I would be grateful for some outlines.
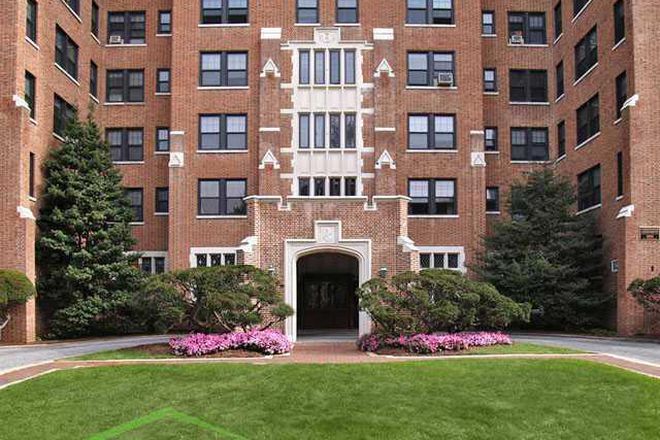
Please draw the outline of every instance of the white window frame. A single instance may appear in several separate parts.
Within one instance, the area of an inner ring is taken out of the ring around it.
[[[418,246],[419,254],[432,254],[431,261],[431,269],[434,269],[434,259],[433,254],[458,254],[458,268],[454,269],[450,269],[446,267],[438,268],[439,269],[455,270],[463,273],[467,273],[467,269],[465,265],[466,258],[465,254],[465,250],[463,246]],[[420,269],[428,269],[421,267],[421,260],[420,263]],[[445,263],[446,265],[447,258],[445,258]]]
[[[211,247],[207,248],[190,248],[189,260],[190,268],[197,268],[197,255],[202,254],[207,254],[207,263],[210,264],[210,255],[215,254],[222,254],[222,262],[221,266],[225,266],[225,254],[233,254],[235,259],[235,265],[238,265],[238,252],[241,248],[231,247]],[[206,267],[212,267],[211,265]]]
[[[138,260],[139,269],[142,270],[142,259],[148,258],[152,260],[151,269],[151,274],[156,276],[155,267],[155,263],[154,258],[164,258],[164,271],[167,272],[169,271],[168,251],[146,251],[144,252],[134,252],[140,256]]]

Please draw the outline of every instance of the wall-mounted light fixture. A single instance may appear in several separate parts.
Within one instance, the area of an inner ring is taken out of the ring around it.
[[[386,278],[388,274],[388,268],[383,266],[383,267],[380,268],[378,272],[379,277],[384,278]]]

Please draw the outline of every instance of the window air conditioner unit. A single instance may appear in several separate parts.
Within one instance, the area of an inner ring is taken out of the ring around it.
[[[454,77],[453,73],[449,72],[443,72],[438,74],[436,78],[436,86],[441,87],[449,87],[453,86],[454,82]]]
[[[124,43],[124,41],[121,35],[111,35],[109,39],[109,44],[113,44],[115,45]]]
[[[640,230],[640,239],[643,240],[651,240],[656,241],[660,240],[660,227],[641,227]]]
[[[525,44],[525,41],[523,35],[522,35],[514,34],[516,35],[511,35],[510,39],[510,43],[512,44],[521,45]]]

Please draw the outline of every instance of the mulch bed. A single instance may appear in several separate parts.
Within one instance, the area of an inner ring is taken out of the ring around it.
[[[195,357],[176,356],[171,353],[169,344],[165,343],[155,344],[143,345],[120,350],[121,351],[127,351],[131,352],[138,351],[142,353],[154,356],[162,356],[166,355],[177,359],[216,358],[255,358],[264,357],[263,354],[256,352],[244,350],[230,350],[203,356]]]

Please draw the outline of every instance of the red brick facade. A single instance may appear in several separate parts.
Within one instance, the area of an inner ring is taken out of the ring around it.
[[[549,162],[576,182],[578,175],[594,166],[601,165],[601,206],[597,208],[610,260],[617,260],[619,271],[608,275],[608,284],[618,297],[617,327],[620,334],[660,333],[659,318],[645,314],[625,290],[633,278],[657,276],[660,264],[660,241],[640,239],[640,228],[660,226],[660,151],[654,146],[660,132],[658,118],[656,37],[660,6],[651,1],[625,0],[625,40],[615,45],[614,0],[593,0],[575,17],[573,0],[561,0],[563,33],[556,39],[554,10],[559,0],[509,0],[453,1],[452,24],[410,25],[405,1],[359,0],[359,25],[337,24],[336,0],[319,0],[318,24],[297,24],[296,0],[265,1],[249,0],[248,24],[201,25],[201,0],[96,0],[100,12],[98,37],[91,34],[92,0],[81,0],[78,15],[62,0],[38,0],[36,42],[26,38],[26,0],[3,2],[0,63],[0,184],[0,267],[18,268],[35,277],[34,247],[41,180],[39,166],[59,141],[53,135],[54,93],[76,106],[82,118],[90,111],[104,128],[143,128],[143,160],[119,165],[127,188],[143,188],[143,222],[135,225],[136,251],[166,255],[168,269],[182,269],[197,264],[196,254],[235,253],[236,259],[276,271],[286,292],[293,289],[286,255],[302,243],[301,252],[336,250],[361,256],[367,279],[385,268],[390,273],[419,268],[419,253],[459,251],[461,268],[473,262],[483,236],[501,214],[486,213],[486,187],[499,187],[502,206],[510,183],[541,163],[511,160],[511,127],[540,127],[548,129]],[[357,145],[351,149],[301,150],[298,114],[344,112],[356,115]],[[299,51],[318,50],[356,51],[356,84],[300,85]],[[247,114],[247,149],[243,151],[198,151],[201,114]],[[246,216],[199,215],[199,179],[247,179]],[[456,179],[456,214],[408,216],[408,180],[423,179]],[[455,114],[455,150],[408,151],[408,114]],[[247,87],[200,87],[201,52],[247,51]],[[408,52],[454,52],[454,83],[448,87],[416,87],[408,85]],[[106,70],[144,69],[144,103],[107,104]],[[509,103],[510,69],[547,70],[547,103]],[[356,177],[356,194],[349,197],[300,197],[296,190],[298,176]],[[108,44],[109,12],[145,11],[145,44]],[[545,13],[545,44],[511,44],[508,14],[519,12]],[[55,66],[55,26],[62,28],[79,47],[77,81]],[[596,24],[598,32],[598,64],[587,75],[575,82],[575,46]],[[577,149],[577,108],[599,93],[599,134]],[[5,336],[8,342],[34,341],[35,305],[23,306]],[[625,70],[627,74],[627,98],[634,97],[617,121],[615,78]],[[33,120],[24,102],[25,70],[36,77],[36,113]],[[155,213],[155,188],[169,188],[169,216]],[[156,93],[157,69],[171,69],[170,93]],[[170,153],[156,152],[156,129],[170,128]],[[498,151],[484,152],[484,127],[498,128]],[[555,66],[563,59],[565,96],[556,100]],[[496,69],[497,92],[484,93],[483,69]],[[566,157],[558,158],[557,123],[566,121]],[[172,11],[172,34],[159,34],[159,11]],[[90,60],[98,66],[98,97],[90,96]],[[482,11],[494,12],[494,33],[482,34]],[[36,156],[35,198],[30,198],[30,152]],[[617,191],[617,155],[623,156],[623,197]]]

